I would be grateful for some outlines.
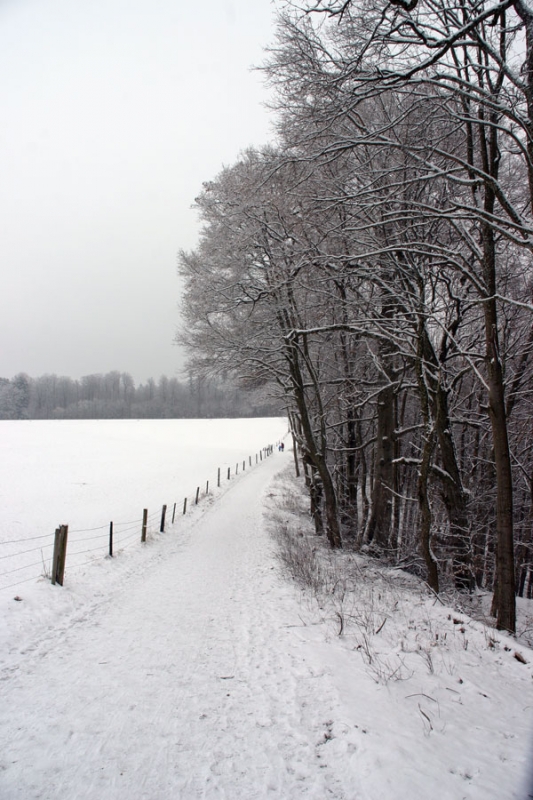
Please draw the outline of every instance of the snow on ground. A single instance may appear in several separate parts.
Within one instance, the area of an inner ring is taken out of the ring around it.
[[[15,590],[49,569],[53,549],[54,531],[59,524],[69,524],[67,571],[71,572],[94,558],[102,558],[107,553],[109,524],[113,520],[116,549],[139,546],[143,508],[148,508],[150,527],[158,529],[163,504],[167,504],[169,517],[177,505],[177,514],[181,513],[185,496],[191,509],[198,486],[203,499],[208,481],[210,493],[216,487],[218,467],[221,471],[221,484],[226,485],[228,467],[233,479],[237,467],[241,473],[243,461],[252,466],[263,447],[278,440],[287,430],[286,420],[273,418],[260,419],[184,420],[108,420],[0,421],[1,458],[0,463],[0,599],[4,589]]]
[[[2,596],[3,638],[0,654],[0,799],[158,800],[208,798],[230,800],[328,798],[343,800],[478,800],[526,798],[521,786],[530,750],[533,653],[525,647],[440,604],[408,576],[380,569],[370,561],[342,555],[339,560],[322,557],[324,584],[313,592],[296,588],[281,567],[272,529],[300,519],[285,503],[293,483],[288,471],[293,455],[275,453],[160,534],[152,533],[146,546],[128,549],[114,559],[100,558],[73,572],[62,589],[41,580],[20,586],[20,601]],[[302,514],[300,538],[308,536]]]
[[[287,474],[269,489],[271,523],[286,564],[293,564],[292,572],[306,579],[302,597],[305,638],[309,640],[310,625],[315,632],[315,650],[330,667],[342,703],[337,715],[332,715],[331,739],[324,751],[341,753],[351,742],[356,775],[354,798],[437,798],[441,800],[527,798],[533,785],[526,786],[533,761],[533,650],[443,602],[414,577],[350,552],[332,553],[317,543],[307,514],[301,514],[307,503],[294,489],[295,479]],[[481,605],[474,596],[472,603],[477,614]],[[527,619],[522,602],[521,625]]]

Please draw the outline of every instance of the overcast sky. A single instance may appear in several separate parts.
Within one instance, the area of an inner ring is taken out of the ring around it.
[[[191,206],[204,181],[213,178],[224,164],[231,164],[243,148],[272,141],[271,115],[262,105],[268,97],[260,74],[249,69],[264,59],[263,47],[273,41],[275,2],[263,0],[0,0],[0,260],[3,278],[0,296],[0,376],[9,378],[21,371],[35,377],[48,372],[74,377],[116,369],[131,373],[137,382],[164,374],[175,375],[181,364],[178,348],[172,343],[178,323],[179,282],[176,276],[177,250],[195,247],[199,225]]]

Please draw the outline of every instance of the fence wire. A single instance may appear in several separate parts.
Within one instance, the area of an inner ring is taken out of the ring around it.
[[[0,572],[0,590],[9,589],[41,578],[49,578],[52,570],[51,562],[54,545],[54,534],[44,534],[18,539],[13,539],[0,542],[0,561],[10,568]],[[109,555],[110,522],[97,526],[69,530],[67,546],[67,571],[81,568]],[[132,520],[113,522],[113,548],[114,554],[134,544],[136,539],[140,545],[143,517]],[[181,511],[181,500],[167,504],[166,524],[172,525],[183,515]],[[154,535],[155,520],[160,520],[162,513],[162,508],[147,514],[147,534]],[[31,574],[17,581],[5,584],[4,579],[25,570],[31,570]],[[186,498],[188,509],[195,506],[196,490]],[[38,541],[42,544],[22,550],[17,549],[20,545]],[[218,475],[223,478],[223,471],[219,470],[216,481],[206,482],[202,485],[216,487],[218,483]],[[76,557],[88,555],[90,553],[94,554],[93,558],[86,560],[81,563],[76,563]],[[76,546],[98,541],[99,543],[81,550]],[[270,455],[274,451],[270,445],[261,452]],[[174,523],[170,522],[170,514],[177,512],[177,519]],[[31,560],[31,554],[40,553],[39,561]],[[27,556],[30,563],[18,564],[20,559]],[[85,533],[95,533],[94,536],[79,537]],[[209,493],[204,494],[200,489],[199,499]],[[256,454],[256,465],[261,462]],[[17,566],[10,566],[9,559]],[[5,552],[4,547],[11,551]],[[39,573],[36,567],[41,568]]]

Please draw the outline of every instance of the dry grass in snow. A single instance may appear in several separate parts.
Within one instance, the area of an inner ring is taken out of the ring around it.
[[[422,785],[427,784],[427,798],[527,798],[526,784],[531,752],[533,709],[533,652],[530,648],[532,626],[531,603],[519,603],[519,636],[515,639],[495,630],[486,614],[490,598],[482,595],[436,597],[418,578],[352,552],[331,552],[325,539],[315,536],[301,482],[287,472],[272,488],[269,496],[271,525],[284,571],[299,584],[302,595],[302,623],[322,639],[337,673],[337,681],[345,700],[347,713],[369,732],[368,746],[357,754],[361,768],[368,771],[369,798],[374,784],[384,788],[376,773],[385,768],[397,776],[391,780],[389,797],[422,797]]]

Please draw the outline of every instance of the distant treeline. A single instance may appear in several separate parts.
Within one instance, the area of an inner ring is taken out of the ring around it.
[[[280,409],[273,402],[256,391],[246,391],[234,385],[201,378],[192,378],[183,382],[162,375],[157,382],[151,378],[137,386],[130,374],[113,371],[106,374],[95,374],[84,376],[80,380],[49,374],[34,378],[22,373],[12,379],[0,378],[0,420],[27,419],[189,418],[204,418],[270,416],[280,414]]]

